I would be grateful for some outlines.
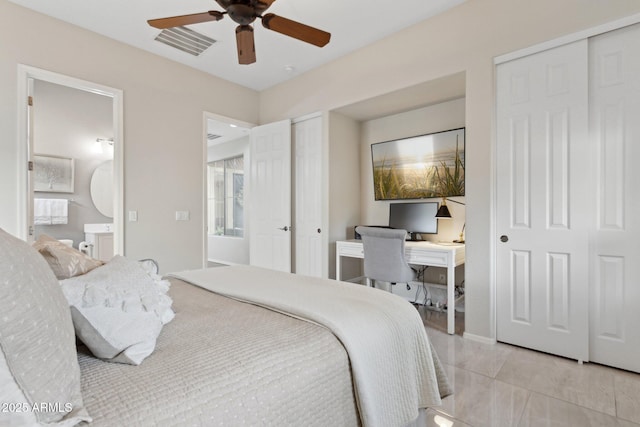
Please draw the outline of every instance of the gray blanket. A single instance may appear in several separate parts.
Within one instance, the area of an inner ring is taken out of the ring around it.
[[[84,402],[94,421],[89,426],[270,426],[358,426],[359,422],[347,353],[338,339],[326,328],[262,308],[232,300],[172,278],[172,287],[169,293],[173,299],[176,318],[161,331],[155,352],[138,367],[101,361],[80,350],[79,359],[82,374],[82,389]]]

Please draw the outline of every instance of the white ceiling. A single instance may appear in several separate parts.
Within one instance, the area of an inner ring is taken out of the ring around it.
[[[250,132],[250,129],[240,126],[230,124],[224,121],[212,119],[207,119],[207,133],[215,135],[219,135],[219,137],[213,140],[208,140],[207,145],[210,147],[219,144],[225,143],[249,136]]]
[[[151,19],[223,9],[213,0],[111,0],[106,2],[97,0],[9,0],[14,3],[40,12],[225,79],[256,90],[263,90],[310,70],[460,4],[467,0],[277,0],[267,11],[332,33],[331,42],[322,49],[266,29],[258,22],[254,22],[257,63],[249,65],[238,65],[235,41],[235,23],[227,16],[221,21],[192,25],[190,28],[216,40],[214,44],[198,58],[153,40],[160,31],[145,23]],[[287,71],[286,67],[293,67],[293,71]]]

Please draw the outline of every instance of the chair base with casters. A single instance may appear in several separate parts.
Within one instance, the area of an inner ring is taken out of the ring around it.
[[[393,287],[397,285],[399,283],[393,282],[387,282],[372,280],[365,276],[365,285],[369,287],[372,287],[378,289],[383,289],[387,290],[391,293],[393,293]],[[380,286],[378,286],[378,282],[380,283]],[[384,286],[387,285],[389,286]],[[389,289],[384,289],[387,288]]]

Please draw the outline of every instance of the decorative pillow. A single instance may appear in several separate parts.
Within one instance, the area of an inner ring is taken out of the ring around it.
[[[83,253],[49,236],[42,234],[33,245],[42,255],[50,266],[56,277],[60,280],[65,279],[89,272],[89,271],[104,264],[104,262],[94,259]]]
[[[68,305],[50,268],[39,253],[25,242],[14,237],[0,229],[0,401],[3,405],[0,415],[0,425],[71,426],[83,421],[91,420],[83,406],[74,332]]]
[[[139,263],[116,255],[110,262],[84,275],[60,281],[62,290],[70,305],[76,335],[91,351],[96,357],[109,361],[138,365],[155,350],[156,340],[164,324],[168,323],[174,316],[171,298],[166,294],[169,288],[169,282],[148,271]]]

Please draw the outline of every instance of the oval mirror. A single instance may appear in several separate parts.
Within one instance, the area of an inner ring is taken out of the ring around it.
[[[93,172],[90,185],[90,192],[92,200],[97,210],[103,215],[107,217],[113,217],[113,160],[108,160],[99,165]]]

